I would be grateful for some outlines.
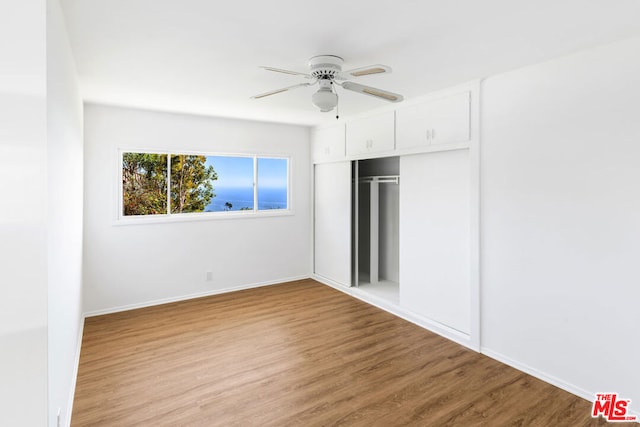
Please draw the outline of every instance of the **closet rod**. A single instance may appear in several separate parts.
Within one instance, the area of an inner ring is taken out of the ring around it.
[[[389,176],[383,176],[363,177],[358,179],[359,182],[369,182],[386,183],[390,183],[399,184],[399,175],[393,175]]]

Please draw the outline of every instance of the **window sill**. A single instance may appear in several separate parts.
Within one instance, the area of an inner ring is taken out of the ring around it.
[[[293,210],[275,209],[274,210],[252,211],[205,212],[164,215],[132,216],[120,217],[113,222],[114,226],[138,225],[182,222],[205,221],[230,220],[245,219],[253,219],[288,216],[292,216],[295,214]]]

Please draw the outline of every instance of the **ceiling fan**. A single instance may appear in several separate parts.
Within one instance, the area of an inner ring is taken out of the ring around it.
[[[342,71],[343,58],[333,55],[320,55],[312,57],[309,61],[310,73],[305,73],[269,67],[261,67],[265,70],[299,76],[312,81],[301,83],[253,96],[252,99],[258,99],[302,87],[312,86],[318,84],[320,89],[312,95],[312,103],[323,112],[332,111],[338,104],[338,97],[335,86],[339,86],[344,89],[392,102],[399,102],[403,100],[403,96],[392,92],[352,82],[346,80],[368,75],[388,73],[392,71],[390,67],[378,64],[354,69],[346,71]]]

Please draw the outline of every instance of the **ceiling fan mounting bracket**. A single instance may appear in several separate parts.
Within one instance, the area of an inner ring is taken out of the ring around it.
[[[343,60],[341,57],[333,55],[318,55],[310,58],[309,63],[311,76],[320,80],[326,79],[333,80],[337,75],[341,73]]]

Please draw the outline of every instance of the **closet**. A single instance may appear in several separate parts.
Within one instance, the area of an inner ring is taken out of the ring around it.
[[[403,104],[393,111],[388,109],[312,130],[312,159],[314,167],[314,278],[471,348],[478,349],[480,332],[479,267],[479,85],[471,83]]]
[[[399,156],[352,161],[352,277],[351,282],[359,288],[393,303],[399,302],[399,197],[400,193]]]

